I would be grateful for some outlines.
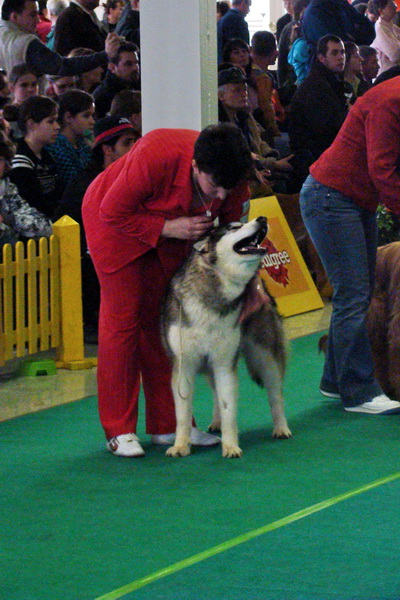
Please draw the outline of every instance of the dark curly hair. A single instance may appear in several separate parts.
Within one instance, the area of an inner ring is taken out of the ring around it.
[[[215,185],[220,186],[227,190],[232,189],[241,181],[249,178],[252,172],[253,165],[250,150],[246,140],[238,127],[230,123],[224,123],[217,125],[211,125],[207,127],[201,132],[194,145],[194,159],[199,170],[211,176]]]

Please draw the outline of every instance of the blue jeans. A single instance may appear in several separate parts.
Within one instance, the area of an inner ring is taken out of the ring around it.
[[[300,205],[304,222],[323,263],[333,289],[333,309],[329,332],[328,345],[320,388],[326,391],[339,393],[345,406],[357,406],[383,393],[373,374],[373,360],[366,325],[366,318],[373,290],[377,245],[377,232],[376,215],[359,207],[349,198],[339,192],[320,183],[310,175],[303,185],[300,196]]]

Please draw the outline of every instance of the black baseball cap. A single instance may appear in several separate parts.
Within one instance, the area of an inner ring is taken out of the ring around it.
[[[123,117],[111,116],[107,116],[96,121],[94,125],[94,134],[95,138],[93,148],[101,144],[107,142],[120,135],[129,131],[136,134],[136,132],[129,120]]]
[[[218,87],[228,84],[247,83],[248,80],[241,69],[237,67],[232,67],[225,70],[223,70],[218,73]]]

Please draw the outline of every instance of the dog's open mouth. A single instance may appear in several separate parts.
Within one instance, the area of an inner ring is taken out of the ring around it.
[[[265,254],[266,250],[260,245],[263,241],[266,235],[267,231],[267,227],[263,226],[256,232],[251,236],[246,237],[234,244],[233,248],[236,253],[241,254],[253,254],[261,255]]]

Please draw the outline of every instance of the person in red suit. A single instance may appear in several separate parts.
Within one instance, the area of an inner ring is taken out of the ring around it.
[[[101,288],[101,300],[99,328],[98,373],[99,414],[107,440],[107,449],[117,456],[141,456],[145,453],[136,435],[139,388],[142,381],[146,402],[146,429],[155,444],[172,444],[176,425],[173,398],[170,384],[171,367],[161,342],[159,323],[161,303],[169,280],[191,250],[193,242],[207,232],[217,217],[221,224],[239,220],[243,212],[243,205],[249,198],[247,179],[252,169],[252,160],[246,141],[238,128],[230,124],[210,125],[201,132],[184,129],[159,129],[151,131],[139,140],[128,153],[100,174],[89,187],[83,202],[82,213],[89,251],[97,272]],[[192,440],[193,445],[211,445],[220,440],[193,427]]]

